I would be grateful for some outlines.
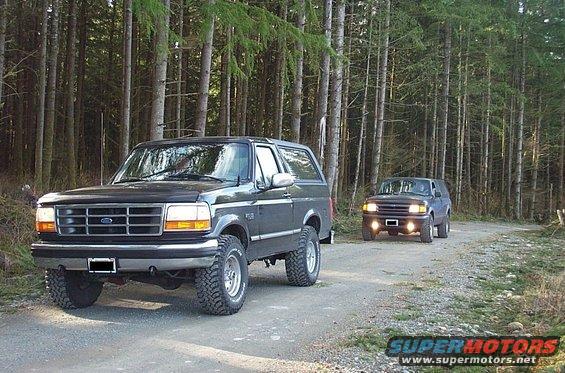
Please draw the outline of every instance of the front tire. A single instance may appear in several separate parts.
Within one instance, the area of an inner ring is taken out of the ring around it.
[[[438,237],[441,238],[448,238],[449,233],[450,229],[450,217],[451,216],[447,215],[443,222],[438,226]]]
[[[201,307],[204,312],[215,315],[230,315],[238,312],[242,307],[246,297],[248,285],[248,269],[245,251],[239,239],[233,236],[223,235],[218,238],[218,254],[214,262],[211,267],[199,269],[195,270],[195,284],[197,292],[197,296]]]
[[[86,276],[84,272],[78,271],[68,271],[64,270],[48,269],[45,274],[46,286],[51,299],[53,302],[63,309],[71,309],[84,308],[90,306],[95,303],[101,293],[103,287],[103,283],[98,281],[94,281]]]
[[[431,243],[433,240],[433,230],[434,226],[433,221],[433,217],[429,216],[428,220],[423,223],[420,230],[420,236],[421,242],[426,243]]]
[[[373,241],[376,235],[377,234],[373,232],[372,229],[364,225],[363,224],[362,231],[363,241]]]
[[[301,231],[297,250],[287,253],[285,257],[285,265],[287,277],[291,285],[304,287],[313,285],[317,280],[320,268],[320,262],[321,254],[318,234],[314,228],[310,226],[305,226]]]

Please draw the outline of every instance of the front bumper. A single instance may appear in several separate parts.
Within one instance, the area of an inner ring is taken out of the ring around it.
[[[415,228],[412,232],[416,232],[419,231],[423,223],[429,219],[429,214],[407,215],[384,215],[363,213],[363,225],[367,227],[371,228],[373,222],[376,221],[379,223],[378,231],[386,231],[391,230],[403,232],[407,232],[408,230],[407,225],[409,222],[413,223]],[[398,226],[391,226],[387,225],[387,220],[394,220],[398,221]]]
[[[57,269],[62,266],[68,270],[88,270],[87,264],[88,258],[115,258],[118,272],[146,272],[152,267],[159,271],[210,267],[213,263],[218,249],[218,243],[215,238],[198,243],[180,244],[93,244],[48,243],[44,242],[32,244],[32,255],[37,266],[44,268]]]

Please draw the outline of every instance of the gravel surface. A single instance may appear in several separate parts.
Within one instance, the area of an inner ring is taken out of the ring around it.
[[[202,315],[197,306],[194,290],[188,285],[174,291],[166,291],[154,286],[131,283],[122,287],[106,286],[98,303],[90,308],[65,312],[49,304],[33,303],[13,314],[0,314],[0,359],[4,370],[15,371],[93,370],[98,371],[245,371],[368,371],[403,370],[380,353],[369,354],[356,347],[346,347],[353,336],[374,329],[385,332],[434,333],[438,334],[484,332],[474,325],[461,325],[455,321],[450,305],[455,295],[468,296],[474,277],[481,275],[481,266],[486,268],[498,250],[491,240],[529,227],[487,223],[454,223],[450,239],[435,239],[432,244],[420,244],[418,236],[400,236],[395,238],[381,235],[374,242],[339,244],[323,247],[322,269],[318,284],[308,288],[288,287],[282,263],[268,269],[255,262],[250,269],[251,285],[246,304],[238,314],[226,318]]]
[[[471,324],[461,321],[459,317],[458,303],[478,297],[477,279],[487,280],[492,278],[490,271],[504,252],[520,250],[532,245],[518,236],[507,233],[493,235],[485,239],[464,244],[457,255],[431,259],[433,263],[422,273],[408,282],[397,282],[385,301],[373,304],[367,308],[365,314],[354,319],[339,333],[334,332],[310,350],[308,359],[324,363],[335,371],[358,372],[411,372],[420,370],[420,368],[400,366],[397,358],[389,358],[384,353],[384,348],[377,351],[367,351],[356,343],[363,335],[381,336],[384,342],[392,335],[497,335],[490,330],[477,324]],[[516,261],[523,260],[523,256],[516,252],[513,256]],[[513,297],[510,291],[499,296]],[[510,273],[506,276],[516,276]]]

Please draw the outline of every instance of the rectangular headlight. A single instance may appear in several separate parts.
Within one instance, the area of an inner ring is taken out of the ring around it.
[[[56,232],[55,216],[55,212],[54,207],[38,207],[36,211],[36,231],[40,233],[51,233]]]
[[[409,212],[412,213],[425,213],[426,211],[426,205],[422,204],[413,204],[409,206]]]
[[[204,203],[191,203],[189,204],[171,204],[167,206],[165,225],[165,231],[205,231],[210,229],[211,225],[211,214],[208,204]]]
[[[363,211],[370,212],[375,212],[379,209],[378,208],[376,203],[368,202],[363,205]]]

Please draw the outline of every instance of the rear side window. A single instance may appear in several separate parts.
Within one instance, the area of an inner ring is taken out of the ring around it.
[[[442,192],[443,197],[449,197],[449,192],[446,185],[444,181],[440,180],[438,180],[437,183],[441,192]]]
[[[310,180],[321,181],[321,178],[313,161],[308,152],[302,149],[288,148],[281,147],[280,150],[283,157],[289,169],[289,171],[297,180]]]

